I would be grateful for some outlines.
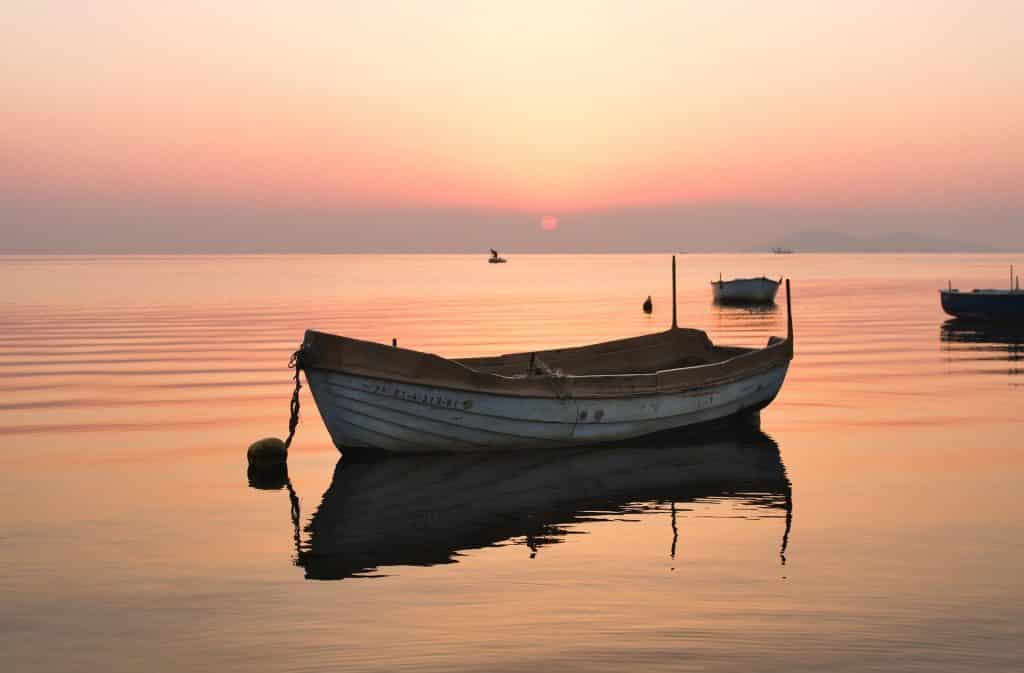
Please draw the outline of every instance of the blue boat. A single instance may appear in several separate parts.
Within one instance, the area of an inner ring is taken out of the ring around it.
[[[1011,286],[1009,290],[989,289],[975,289],[969,292],[962,292],[951,287],[940,291],[942,308],[948,314],[958,318],[999,322],[1024,322],[1024,293],[1020,289],[1019,276],[1014,286],[1013,266],[1011,269]]]

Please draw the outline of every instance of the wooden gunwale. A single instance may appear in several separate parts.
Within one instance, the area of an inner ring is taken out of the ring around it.
[[[647,371],[604,374],[509,376],[477,370],[456,361],[428,353],[323,333],[309,330],[303,345],[303,366],[378,380],[507,397],[526,397],[552,399],[588,399],[633,398],[701,390],[730,383],[788,364],[793,355],[792,338],[774,340],[764,349],[750,349],[724,359],[688,366]],[[538,358],[564,356],[568,354],[614,354],[617,346],[639,346],[655,350],[660,346],[668,356],[695,355],[687,352],[672,352],[675,345],[692,346],[704,339],[704,357],[738,352],[733,348],[715,349],[702,331],[676,328],[665,332],[570,349],[559,349],[534,353]],[[532,354],[520,353],[496,358],[474,358],[469,361],[527,358]]]
[[[778,287],[782,284],[782,280],[776,280],[764,276],[758,277],[736,278],[726,280],[724,279],[714,280],[710,281],[710,285],[728,285],[734,283],[757,281],[766,281]]]

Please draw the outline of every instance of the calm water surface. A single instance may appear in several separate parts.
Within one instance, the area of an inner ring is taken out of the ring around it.
[[[793,277],[797,354],[781,396],[762,415],[761,428],[729,429],[631,453],[579,450],[499,457],[424,458],[355,465],[339,459],[305,389],[302,419],[289,463],[290,489],[250,488],[243,451],[254,438],[285,433],[291,384],[286,362],[308,327],[460,357],[571,345],[660,330],[670,323],[668,256],[513,256],[505,266],[488,265],[477,256],[0,257],[0,464],[0,653],[9,671],[397,671],[839,670],[1012,671],[1024,670],[1024,519],[1020,492],[1024,470],[1024,332],[946,322],[936,292],[950,278],[962,288],[1001,286],[1010,259],[999,256],[689,255],[680,257],[680,323],[705,329],[718,343],[759,346],[785,330],[785,313],[712,307],[708,282],[720,274]],[[646,295],[654,295],[654,315],[639,311]]]

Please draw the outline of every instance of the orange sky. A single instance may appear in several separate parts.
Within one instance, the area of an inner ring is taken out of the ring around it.
[[[410,3],[215,3],[217,8],[141,6],[132,2],[71,3],[43,0],[0,7],[6,37],[1,45],[0,194],[107,201],[128,196],[165,202],[312,208],[449,207],[564,214],[667,204],[741,203],[794,208],[1024,208],[1024,40],[1024,3],[999,0],[988,2],[720,2]]]

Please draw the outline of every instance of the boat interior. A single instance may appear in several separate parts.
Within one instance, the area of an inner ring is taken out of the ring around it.
[[[460,358],[453,361],[476,371],[510,377],[522,377],[549,374],[579,376],[647,373],[717,363],[756,349],[715,346],[702,330],[676,328],[665,332],[577,347],[518,353],[489,357]]]

